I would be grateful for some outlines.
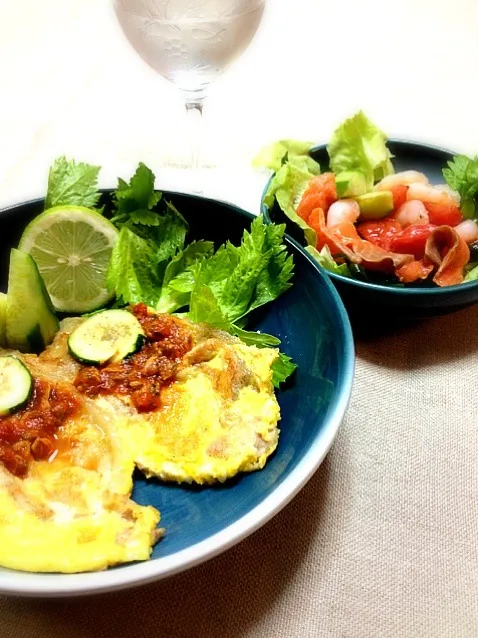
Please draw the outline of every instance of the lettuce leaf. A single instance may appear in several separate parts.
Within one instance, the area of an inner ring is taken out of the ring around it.
[[[307,160],[311,158],[299,157],[295,157],[286,162],[277,172],[271,181],[263,202],[271,209],[275,199],[282,210],[290,220],[298,225],[303,230],[307,243],[316,246],[317,237],[315,231],[307,225],[305,221],[297,215],[296,209],[311,179],[320,173],[311,171]]]
[[[463,215],[466,219],[476,219],[478,216],[478,155],[474,159],[463,155],[456,155],[448,164],[448,168],[443,169],[443,175],[448,185],[460,194],[460,208]]]
[[[464,279],[464,282],[468,282],[478,280],[478,265],[468,271]]]
[[[97,184],[100,167],[68,160],[63,156],[55,160],[50,169],[49,173],[47,194],[45,200],[45,209],[62,205],[70,205],[83,206],[89,208],[93,208],[97,205],[100,195]]]
[[[343,276],[350,277],[351,275],[348,265],[346,263],[342,264],[336,263],[331,254],[329,247],[325,245],[319,252],[314,246],[307,246],[306,250],[322,267],[331,272]]]
[[[392,156],[386,145],[387,135],[379,129],[360,111],[356,115],[342,123],[334,132],[327,148],[330,159],[330,166],[335,175],[344,172],[356,172],[366,180],[367,190],[371,191],[375,182],[394,172],[391,160]]]
[[[294,140],[281,140],[268,145],[261,150],[252,161],[253,166],[258,167],[265,167],[277,172],[281,167],[285,159],[290,160],[295,157],[304,157],[311,161],[307,162],[312,170],[315,164],[320,171],[319,165],[309,156],[309,150],[315,145],[311,142]]]

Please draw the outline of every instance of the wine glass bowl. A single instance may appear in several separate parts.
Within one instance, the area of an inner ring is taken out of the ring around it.
[[[186,101],[202,101],[206,94],[207,87],[246,50],[258,29],[265,6],[265,0],[115,0],[115,11],[123,31],[133,47],[153,69],[176,85],[185,93]]]

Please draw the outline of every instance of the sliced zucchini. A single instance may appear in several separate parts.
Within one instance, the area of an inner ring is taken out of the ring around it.
[[[49,296],[35,262],[29,254],[15,249],[11,249],[6,314],[6,339],[9,347],[24,352],[40,353],[52,340],[59,328],[59,323],[55,313]]]
[[[109,362],[118,362],[138,351],[144,343],[145,335],[140,323],[133,314],[126,310],[118,309],[112,309],[97,313],[91,316],[72,332],[68,340],[69,351],[74,358],[83,364],[92,365],[99,365]]]
[[[7,347],[6,336],[6,317],[7,295],[4,293],[0,293],[0,347],[5,348]]]
[[[12,356],[4,356],[0,358],[0,416],[5,416],[11,414],[25,406],[28,402],[31,396],[33,388],[33,379],[31,374],[24,364],[16,357]]]

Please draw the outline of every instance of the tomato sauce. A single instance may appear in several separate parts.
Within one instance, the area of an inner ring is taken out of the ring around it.
[[[146,342],[138,352],[118,363],[107,364],[101,367],[89,366],[82,367],[73,383],[79,391],[91,397],[116,394],[129,396],[134,407],[140,412],[149,412],[160,406],[160,388],[172,381],[178,364],[193,345],[190,333],[178,319],[166,314],[149,314],[146,304],[138,304],[131,310],[140,323],[146,335]]]
[[[79,406],[79,401],[73,394],[59,384],[51,383],[46,380],[35,379],[32,396],[26,406],[14,414],[0,418],[0,460],[9,472],[21,478],[27,475],[29,465],[32,460],[46,460],[56,448],[55,434],[68,418],[74,415]]]

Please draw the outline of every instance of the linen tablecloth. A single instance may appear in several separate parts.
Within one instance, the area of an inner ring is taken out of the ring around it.
[[[411,638],[432,637],[473,638],[478,636],[478,361],[478,308],[452,314],[356,337],[357,367],[351,404],[333,447],[315,476],[285,509],[252,536],[220,556],[181,575],[137,589],[88,598],[64,600],[28,600],[0,597],[0,638],[153,637],[246,638]],[[250,169],[250,159],[263,144],[282,136],[323,141],[343,118],[361,108],[392,136],[426,140],[472,154],[478,151],[476,120],[476,75],[478,68],[478,4],[473,0],[336,1],[332,2],[270,0],[261,32],[244,58],[213,87],[205,114],[204,193],[226,199],[256,212],[265,176]],[[155,169],[159,187],[183,187],[185,147],[181,102],[174,89],[145,66],[128,47],[116,27],[108,0],[0,0],[0,205],[43,194],[49,162],[60,153],[103,166],[102,183],[111,186],[118,175],[128,175],[139,160]]]

